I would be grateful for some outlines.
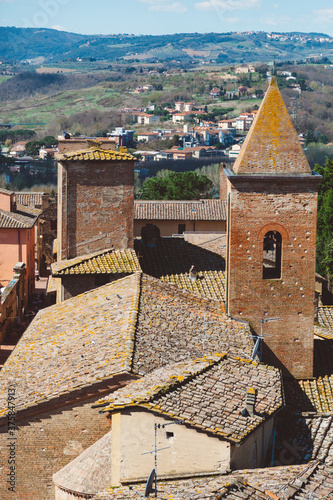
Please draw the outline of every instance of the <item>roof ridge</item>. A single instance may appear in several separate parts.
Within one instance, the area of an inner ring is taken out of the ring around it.
[[[132,373],[133,371],[133,366],[135,346],[136,338],[136,329],[138,320],[139,310],[139,304],[141,295],[142,287],[141,288],[142,271],[136,271],[134,274],[134,278],[135,282],[134,287],[134,292],[132,297],[131,306],[130,317],[126,333],[126,336],[124,344],[128,350],[127,354],[125,354],[125,359],[129,360],[126,367],[127,370]]]

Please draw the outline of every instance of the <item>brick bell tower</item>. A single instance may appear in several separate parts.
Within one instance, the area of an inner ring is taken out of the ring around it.
[[[316,239],[317,189],[321,177],[311,171],[274,78],[271,82],[252,126],[232,170],[224,169],[226,193],[228,198],[227,313],[233,317],[249,321],[257,335],[262,335],[262,355],[264,361],[282,368],[285,374],[299,379],[313,376],[314,308]]]
[[[58,163],[58,260],[70,259],[89,253],[103,250],[112,246],[117,249],[133,248],[134,206],[134,165],[135,157],[125,152],[115,151],[114,139],[101,139],[97,141],[82,139],[61,139],[59,143],[59,152],[56,156]]]

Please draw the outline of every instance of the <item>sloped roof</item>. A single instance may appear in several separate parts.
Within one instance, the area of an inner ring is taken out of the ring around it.
[[[17,394],[17,410],[27,408],[82,387],[104,380],[121,373],[130,372],[134,342],[134,336],[138,307],[140,280],[140,274],[135,274],[111,283],[61,303],[41,310],[25,332],[1,371],[0,386],[0,417],[6,413],[6,387],[9,380],[19,380],[16,390]]]
[[[82,150],[76,151],[72,151],[65,153],[59,153],[55,154],[55,159],[59,161],[68,161],[66,160],[75,161],[77,160],[82,161],[136,161],[137,158],[128,153],[117,151],[111,150],[107,150],[97,147],[92,147]]]
[[[85,274],[129,274],[141,270],[139,262],[137,257],[135,251],[130,249],[120,250],[107,249],[77,257],[69,260],[65,260],[53,263],[51,267],[53,276]]]
[[[194,245],[178,238],[161,238],[155,248],[151,248],[143,244],[139,238],[134,241],[135,249],[139,257],[139,261],[143,272],[162,279],[164,281],[175,285],[181,288],[186,289],[195,294],[221,301],[225,301],[225,261],[223,257],[200,246]],[[198,274],[196,280],[192,282],[189,276],[189,270],[193,264]]]
[[[328,485],[322,484],[323,495],[331,493],[330,482],[332,475],[332,470],[315,462],[310,464],[304,465],[235,471],[227,475],[200,477],[163,481],[158,482],[158,499],[163,500],[215,500],[219,499],[238,500],[268,500],[286,498],[306,498],[304,497],[294,497],[295,493],[302,492],[305,482],[309,488],[313,484],[315,493],[319,489],[314,486],[320,475],[328,478]],[[127,485],[119,488],[107,488],[96,495],[95,500],[111,500],[116,498],[120,500],[131,500],[143,494],[144,484],[132,484],[131,491]],[[273,497],[281,491],[290,493],[290,497]],[[289,485],[293,486],[287,490]]]
[[[333,339],[333,306],[318,306],[318,325],[315,326],[315,333],[316,335],[325,339]]]
[[[218,435],[235,442],[240,442],[266,419],[283,406],[282,379],[279,370],[270,366],[236,358],[230,358],[224,355],[217,355],[210,358],[180,364],[172,366],[168,365],[153,372],[117,391],[108,398],[103,398],[99,403],[109,403],[102,411],[112,411],[130,407],[141,407],[172,418],[181,419],[184,423],[196,428]],[[247,390],[251,388],[256,392],[255,416],[243,416],[242,413],[246,407]]]
[[[187,359],[193,359],[219,352],[225,352],[233,356],[238,356],[250,358],[253,348],[253,342],[249,324],[226,317],[222,305],[218,302],[195,295],[179,288],[143,274],[141,282],[141,292],[139,306],[139,312],[136,331],[136,340],[133,361],[133,370],[135,374],[143,375],[161,366]]]
[[[294,128],[276,82],[276,78],[272,77],[270,85],[267,90],[251,128],[246,138],[233,167],[235,173],[239,175],[244,174],[287,175],[311,174],[311,170],[299,141],[297,134]]]
[[[135,220],[205,220],[209,221],[213,220],[218,221],[222,221],[226,220],[226,203],[224,200],[214,199],[204,199],[206,200],[190,201],[151,201],[139,200],[135,201]]]
[[[204,349],[207,354],[224,351],[239,355],[250,356],[253,346],[249,325],[228,319],[223,312],[219,303],[201,298],[149,276],[136,273],[40,311],[25,332],[1,371],[0,386],[0,417],[6,414],[7,383],[12,380],[18,380],[16,411],[28,408],[121,374],[143,374],[168,363],[201,356],[203,351],[203,337],[208,336]]]
[[[42,204],[42,200],[44,193],[40,192],[26,192],[20,191],[22,192],[15,192],[15,197],[17,205],[21,205],[32,208],[36,208],[36,206],[41,206]]]
[[[13,212],[8,212],[0,209],[0,228],[28,229],[33,227],[36,221],[36,217],[31,217],[17,213]]]
[[[0,188],[0,193],[2,194],[11,195],[15,194],[14,192],[3,188]]]
[[[53,475],[53,480],[56,485],[61,488],[74,493],[79,493],[87,495],[96,494],[107,487],[110,482],[111,474],[111,447],[112,445],[111,432],[109,432],[91,446],[84,451],[77,457],[62,469]]]

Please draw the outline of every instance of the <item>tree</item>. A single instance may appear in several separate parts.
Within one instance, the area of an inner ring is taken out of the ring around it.
[[[332,290],[333,266],[333,160],[327,158],[324,166],[316,165],[315,169],[323,178],[323,179],[319,187],[318,200],[317,233],[317,270],[327,278],[329,285],[329,289]]]
[[[154,200],[188,200],[206,198],[210,198],[209,193],[213,186],[213,182],[204,175],[199,175],[194,172],[191,171],[187,172],[173,172],[163,178],[153,177],[146,180],[140,190],[139,195],[141,199]]]

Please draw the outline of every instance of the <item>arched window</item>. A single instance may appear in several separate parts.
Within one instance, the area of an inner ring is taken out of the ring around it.
[[[281,263],[282,239],[281,234],[277,231],[270,231],[265,234],[263,242],[263,279],[277,279],[281,278]]]

